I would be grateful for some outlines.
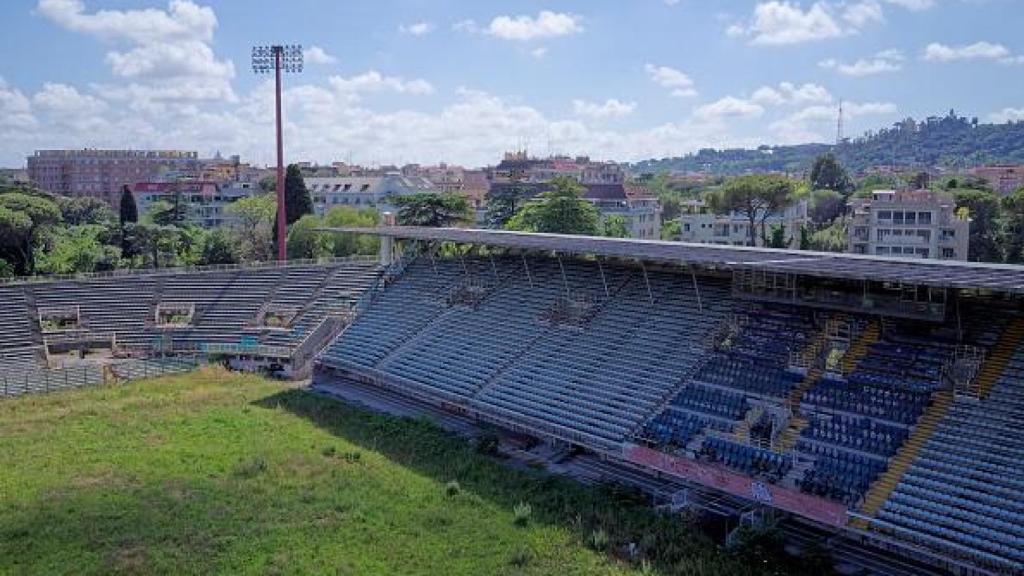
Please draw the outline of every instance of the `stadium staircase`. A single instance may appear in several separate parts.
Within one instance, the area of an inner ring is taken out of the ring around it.
[[[744,444],[748,444],[750,439],[750,428],[761,418],[765,411],[762,406],[753,406],[746,414],[743,420],[737,426],[733,434],[736,441]]]
[[[954,398],[953,391],[949,389],[944,389],[935,393],[933,402],[922,416],[908,439],[889,462],[887,469],[871,487],[865,497],[860,511],[863,515],[873,518],[894,490],[951,407]],[[858,517],[852,524],[856,528],[864,529],[868,528],[868,520]]]
[[[42,347],[44,343],[35,295],[32,290],[23,290],[28,316],[28,320],[31,332],[31,341],[32,345]]]
[[[1024,342],[1024,318],[1018,318],[1013,321],[1003,332],[999,340],[986,361],[978,377],[979,398],[987,398],[994,385],[1004,373],[1014,353]]]
[[[876,320],[871,320],[859,337],[845,354],[842,361],[842,370],[844,375],[848,375],[854,371],[859,363],[866,355],[872,345],[878,342],[881,335],[880,323]]]
[[[831,324],[839,320],[829,319],[824,328],[816,333],[809,344],[801,352],[801,364],[809,367],[804,379],[787,394],[784,402],[791,415],[787,428],[781,434],[777,443],[777,452],[784,453],[791,451],[794,447],[803,429],[808,425],[808,421],[801,416],[801,402],[805,393],[810,390],[820,381],[824,374],[823,370],[818,366],[821,355],[826,348]]]

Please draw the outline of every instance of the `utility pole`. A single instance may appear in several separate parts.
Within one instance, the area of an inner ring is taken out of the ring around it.
[[[253,46],[252,51],[252,66],[254,74],[264,74],[274,70],[275,76],[276,152],[277,156],[276,185],[277,207],[277,260],[284,262],[287,258],[286,246],[287,236],[287,220],[285,200],[285,176],[283,154],[282,115],[282,72],[297,73],[301,72],[303,67],[303,55],[301,45],[271,45],[267,46]]]

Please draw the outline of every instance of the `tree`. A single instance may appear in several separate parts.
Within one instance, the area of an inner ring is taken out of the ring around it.
[[[813,190],[810,194],[810,200],[809,215],[812,221],[818,224],[823,224],[830,223],[843,213],[844,209],[844,198],[839,192],[828,189]]]
[[[138,220],[138,211],[134,196],[130,190],[129,186],[125,185],[122,190],[120,201],[119,220],[122,227],[128,223],[136,223]]]
[[[570,177],[561,176],[551,179],[551,189],[524,205],[506,225],[506,229],[524,231],[561,234],[598,235],[600,215],[599,211],[593,204],[582,198],[583,187]]]
[[[952,190],[958,212],[963,210],[970,219],[969,248],[969,260],[980,262],[1000,262],[1004,259],[999,241],[1001,208],[999,200],[994,193],[979,190],[967,189]]]
[[[85,225],[63,228],[55,227],[47,240],[49,249],[39,255],[36,268],[37,272],[53,274],[69,274],[113,270],[120,266],[120,252],[118,248],[104,243],[103,238],[106,234],[106,228],[99,225]]]
[[[854,187],[848,174],[832,153],[828,152],[815,159],[810,175],[811,188],[832,190],[845,196],[852,192]]]
[[[917,190],[921,190],[929,188],[930,182],[930,176],[928,172],[921,171],[917,173],[910,181],[910,185],[913,189]]]
[[[507,222],[511,219],[527,196],[527,189],[518,183],[507,186],[499,187],[487,193],[487,208],[485,219],[487,226],[494,228],[503,228]]]
[[[276,213],[276,200],[273,194],[268,193],[253,196],[235,201],[227,208],[228,212],[236,217],[237,221],[233,226],[233,232],[237,249],[236,254],[246,260],[266,261],[272,259],[274,254],[272,235]]]
[[[228,232],[224,229],[219,228],[211,231],[205,238],[202,253],[201,263],[204,265],[220,265],[234,264],[239,263],[233,249],[233,242]]]
[[[4,210],[0,215],[0,235],[3,239],[0,249],[0,256],[15,266],[16,271],[20,274],[30,274],[34,272],[35,256],[34,251],[37,243],[46,229],[60,222],[60,211],[55,202],[45,197],[25,192],[0,193],[0,210]]]
[[[92,225],[105,225],[111,223],[114,219],[114,214],[108,203],[93,197],[84,196],[71,198],[62,197],[58,199],[58,205],[64,223],[69,226]]]
[[[328,244],[330,254],[337,257],[341,257],[359,254],[368,255],[378,254],[380,240],[375,236],[335,233],[323,235]],[[374,227],[380,222],[380,213],[371,207],[360,210],[350,206],[335,206],[323,218],[323,226],[333,228],[351,227],[370,228]]]
[[[258,186],[262,192],[275,192],[277,187],[276,184],[276,175],[268,175],[259,180]]]
[[[721,190],[709,196],[710,206],[717,214],[736,212],[748,219],[749,227],[749,246],[756,246],[758,222],[763,240],[767,240],[765,226],[766,219],[777,213],[791,203],[794,187],[792,181],[777,175],[748,175],[729,180]]]
[[[312,199],[307,189],[299,167],[295,164],[290,164],[287,168],[285,180],[285,205],[286,223],[290,225],[296,222],[305,215],[315,213]]]
[[[679,240],[681,233],[681,222],[677,219],[675,220],[669,220],[664,222],[661,228],[661,239],[670,241],[675,240]]]
[[[785,224],[780,223],[772,226],[766,246],[770,248],[778,248],[780,249],[788,247],[791,240],[786,238],[786,231]]]
[[[315,215],[310,214],[302,217],[289,228],[287,248],[289,259],[316,259],[328,255],[330,251],[329,239],[325,234],[315,230],[322,225],[321,219]]]
[[[463,195],[450,194],[417,193],[394,198],[394,203],[398,208],[397,220],[400,225],[409,226],[442,227],[450,227],[469,218],[469,202]]]
[[[1002,205],[1003,219],[1000,243],[1003,248],[1005,261],[1009,263],[1024,263],[1024,187],[1013,194],[1002,199]]]
[[[624,216],[618,215],[611,215],[606,217],[602,223],[602,231],[601,235],[606,237],[621,238],[628,238],[631,236],[628,228],[628,222]]]
[[[802,225],[800,229],[799,250],[811,250],[811,237],[810,230],[807,225]]]

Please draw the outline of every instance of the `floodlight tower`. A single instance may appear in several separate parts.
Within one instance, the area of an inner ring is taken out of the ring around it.
[[[285,176],[283,158],[282,114],[281,102],[282,96],[282,72],[297,73],[301,72],[303,67],[303,55],[301,45],[264,45],[252,47],[252,66],[254,74],[275,73],[276,144],[277,162],[276,186],[277,206],[277,235],[278,261],[286,261],[286,242],[287,230],[285,198]]]

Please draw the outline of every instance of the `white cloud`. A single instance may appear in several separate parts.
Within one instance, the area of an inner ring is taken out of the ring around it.
[[[925,47],[923,58],[929,61],[946,62],[962,60],[989,59],[1004,59],[1013,57],[1010,52],[1004,45],[984,41],[980,41],[969,45],[951,46],[939,43],[931,43]]]
[[[881,4],[876,0],[862,0],[862,1],[847,5],[844,10],[843,15],[844,20],[855,27],[860,28],[867,24],[875,22],[884,22],[885,18]]]
[[[584,116],[597,119],[613,117],[619,117],[626,116],[634,112],[636,106],[636,102],[623,102],[616,99],[608,99],[603,103],[598,103],[577,99],[573,101],[573,109],[575,114],[579,116]]]
[[[714,102],[697,107],[694,111],[694,115],[699,119],[707,121],[713,121],[725,119],[747,119],[760,117],[765,111],[763,107],[756,103],[731,96],[726,96]]]
[[[523,41],[564,36],[582,33],[583,29],[580,17],[572,14],[564,13],[559,13],[543,10],[535,18],[527,15],[511,16],[503,15],[493,18],[486,30],[487,33],[501,39]],[[460,23],[467,29],[471,28],[468,23]]]
[[[912,11],[920,11],[929,9],[935,6],[935,0],[884,0],[889,3]]]
[[[537,47],[531,50],[530,53],[533,57],[538,59],[542,58],[547,55],[548,49],[542,46],[541,47]]]
[[[697,95],[694,83],[690,77],[682,71],[666,66],[661,66],[647,63],[644,68],[650,79],[658,85],[671,90],[671,95],[677,97],[692,97]]]
[[[989,115],[990,120],[995,123],[1020,122],[1024,121],[1024,107],[1020,108],[1015,108],[1007,107],[998,112],[994,112]]]
[[[22,92],[8,85],[4,79],[0,76],[0,130],[7,129],[18,131],[35,126],[36,120],[32,113],[31,102]]]
[[[400,33],[416,36],[422,36],[428,34],[434,30],[434,26],[432,23],[425,21],[422,21],[407,25],[404,24],[399,26]]]
[[[119,48],[107,52],[105,59],[115,76],[132,79],[133,83],[119,89],[130,91],[135,97],[156,100],[193,100],[198,99],[233,100],[235,96],[230,83],[236,71],[230,59],[218,59],[212,49],[213,34],[218,22],[212,8],[197,5],[189,0],[171,0],[166,11],[153,8],[134,10],[98,10],[88,14],[81,0],[39,0],[37,12],[67,30],[89,35],[114,44]]]
[[[884,50],[869,58],[862,58],[850,63],[845,63],[832,59],[821,60],[818,65],[823,68],[835,70],[841,74],[852,77],[862,77],[891,72],[896,72],[902,70],[902,63],[905,58],[900,50]]]
[[[798,86],[788,82],[782,82],[776,87],[764,86],[756,90],[751,96],[751,101],[758,104],[773,106],[777,106],[785,104],[799,105],[831,102],[832,97],[828,90],[817,84],[808,83]]]
[[[332,64],[337,62],[337,58],[327,52],[319,46],[313,45],[304,50],[304,61],[311,64]]]
[[[772,0],[757,4],[750,22],[746,25],[734,24],[727,29],[727,34],[734,37],[749,36],[752,44],[763,45],[781,45],[802,43],[840,37],[844,32],[833,16],[830,6],[824,2],[816,2],[804,11],[800,3],[787,0]]]
[[[778,142],[784,144],[791,144],[815,141],[820,142],[833,140],[834,136],[825,136],[833,133],[838,114],[838,107],[829,105],[812,105],[799,110],[770,124],[769,128],[775,135]],[[859,103],[855,102],[844,102],[843,107],[844,119],[849,122],[868,116],[892,116],[899,112],[895,104],[880,102]]]
[[[406,80],[399,77],[386,76],[375,70],[371,70],[365,73],[348,78],[340,76],[333,76],[328,79],[328,83],[336,90],[347,93],[352,93],[382,91],[420,95],[433,93],[434,89],[430,83],[422,79]]]

